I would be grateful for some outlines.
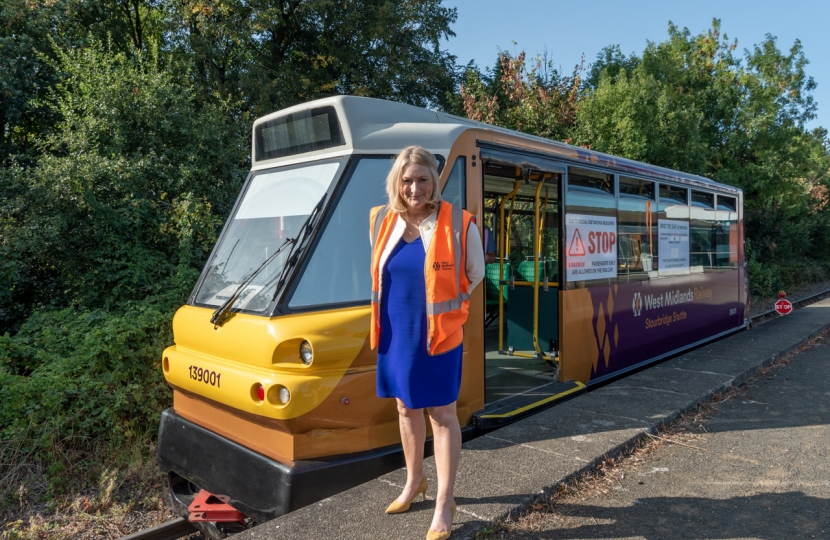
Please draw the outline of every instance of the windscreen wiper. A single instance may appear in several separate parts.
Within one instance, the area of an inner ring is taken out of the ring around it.
[[[210,320],[215,329],[221,326],[228,316],[234,305],[253,280],[288,246],[292,246],[287,259],[279,276],[277,288],[271,301],[273,301],[284,282],[285,278],[288,274],[288,269],[294,266],[302,251],[297,249],[298,244],[306,242],[316,222],[326,198],[326,193],[321,199],[306,219],[295,237],[286,239],[273,254],[266,259],[262,264],[245,276],[240,284],[234,292],[221,306],[215,310]]]
[[[215,310],[209,322],[214,323],[214,328],[221,326],[235,303],[240,298],[241,294],[259,273],[279,255],[286,247],[295,243],[297,239],[291,238],[287,238],[271,256],[270,256],[258,267],[245,276],[242,281],[233,294],[230,295],[226,301]]]
[[[271,301],[275,300],[282,289],[286,279],[308,245],[308,242],[315,227],[323,206],[326,199],[325,193],[304,223],[296,238],[296,242],[294,243],[280,274]]]

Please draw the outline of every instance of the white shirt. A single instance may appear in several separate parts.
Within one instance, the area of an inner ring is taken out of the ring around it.
[[[465,273],[470,283],[469,292],[471,293],[478,284],[483,280],[485,273],[485,264],[483,247],[477,226],[471,224],[467,232]],[[378,304],[383,290],[382,283],[383,270],[392,251],[403,236],[407,224],[400,215],[396,215],[396,222],[380,257],[378,278],[379,282],[379,291]],[[426,253],[433,237],[437,218],[438,211],[437,209],[422,221],[419,226],[420,236]]]

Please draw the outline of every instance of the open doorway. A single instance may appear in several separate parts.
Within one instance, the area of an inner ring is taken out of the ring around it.
[[[557,395],[577,387],[559,381],[558,363],[559,331],[560,250],[561,246],[560,192],[566,170],[563,164],[504,152],[482,152],[485,239],[487,263],[485,277],[486,316],[485,323],[485,410],[480,419],[497,425],[513,419],[517,415],[552,402]]]

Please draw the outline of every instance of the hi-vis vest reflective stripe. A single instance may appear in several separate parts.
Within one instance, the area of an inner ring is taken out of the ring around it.
[[[424,269],[425,275],[428,325],[427,348],[430,355],[437,355],[451,350],[461,345],[463,338],[463,325],[466,321],[469,309],[469,281],[466,275],[467,231],[473,219],[472,215],[459,207],[442,202],[439,208],[433,237],[426,254]],[[372,350],[378,347],[380,335],[380,292],[379,287],[381,274],[380,259],[395,225],[398,216],[386,206],[372,208],[370,220],[372,248],[372,314],[370,343]]]

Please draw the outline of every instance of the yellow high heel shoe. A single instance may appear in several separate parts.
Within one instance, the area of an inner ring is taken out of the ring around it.
[[[447,540],[451,536],[452,532],[452,522],[454,522],[456,511],[456,504],[453,500],[451,522],[448,530],[444,532],[436,532],[430,529],[428,531],[426,536],[426,540]]]
[[[391,503],[385,512],[388,514],[393,514],[402,513],[408,511],[412,503],[419,494],[423,495],[421,500],[425,500],[425,496],[428,484],[427,479],[424,477],[421,481],[416,491],[408,502],[400,503],[396,500]]]

